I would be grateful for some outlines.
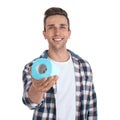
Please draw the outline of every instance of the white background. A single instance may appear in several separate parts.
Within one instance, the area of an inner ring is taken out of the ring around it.
[[[44,38],[42,34],[43,28],[43,17],[44,11],[48,8],[52,6],[56,6],[64,8],[68,13],[70,19],[71,25],[72,34],[67,47],[72,50],[78,54],[83,58],[89,61],[93,70],[94,78],[95,89],[97,93],[98,105],[98,116],[99,120],[116,120],[120,119],[119,111],[120,107],[120,72],[120,47],[119,43],[120,39],[120,5],[119,0],[57,0],[1,0],[0,3],[0,112],[0,119],[7,120],[32,120],[33,111],[31,110],[22,103],[23,84],[22,81],[22,72],[24,65],[33,59],[39,56],[47,47],[47,42]]]

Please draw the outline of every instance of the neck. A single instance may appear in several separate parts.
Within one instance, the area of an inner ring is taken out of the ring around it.
[[[63,62],[67,61],[70,57],[70,55],[68,51],[67,50],[57,51],[48,50],[48,56],[55,61],[59,62]]]

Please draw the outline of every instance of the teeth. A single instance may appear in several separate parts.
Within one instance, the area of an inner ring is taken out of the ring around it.
[[[58,38],[53,40],[58,41],[63,40],[60,38]]]

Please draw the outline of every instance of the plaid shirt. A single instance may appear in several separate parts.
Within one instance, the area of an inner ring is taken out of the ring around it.
[[[88,62],[84,60],[74,53],[72,51],[68,50],[70,52],[73,62],[75,74],[76,90],[76,116],[75,120],[97,120],[97,103],[96,94],[94,89],[94,85],[92,79],[92,73],[91,68]],[[34,110],[33,120],[56,120],[56,114],[55,97],[55,88],[53,87],[46,93],[44,94],[42,102],[39,104],[33,103],[28,97],[28,90],[31,84],[31,75],[29,74],[30,68],[32,64],[35,59],[29,63],[25,65],[25,67],[23,71],[23,78],[24,88],[23,95],[22,99],[24,104],[28,106],[29,108]],[[38,58],[42,57],[45,58],[47,58],[48,57],[47,50]]]

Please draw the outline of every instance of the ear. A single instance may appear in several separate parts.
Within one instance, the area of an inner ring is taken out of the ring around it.
[[[71,30],[69,30],[69,39],[71,35]]]
[[[46,40],[46,33],[47,32],[43,31],[43,35]]]

